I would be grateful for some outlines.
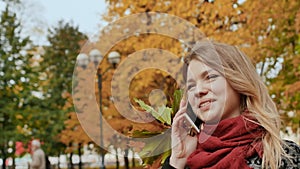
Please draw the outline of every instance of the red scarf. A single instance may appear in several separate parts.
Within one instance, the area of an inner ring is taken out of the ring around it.
[[[202,131],[198,136],[198,141],[199,140],[196,151],[192,153],[189,157],[187,161],[187,165],[192,169],[201,169],[205,168],[216,169],[250,169],[245,160],[255,155],[259,155],[259,157],[262,157],[263,152],[261,140],[264,130],[262,127],[252,121],[246,120],[251,118],[242,115],[240,116],[223,120],[217,125],[204,125],[204,129]]]

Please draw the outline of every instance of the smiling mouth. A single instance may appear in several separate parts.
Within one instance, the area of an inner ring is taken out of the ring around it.
[[[199,109],[202,111],[206,111],[210,109],[212,102],[214,102],[214,100],[210,100],[202,102],[201,102],[199,106]]]
[[[206,102],[200,105],[200,109],[202,107],[204,107],[210,104],[211,102],[212,101],[207,101],[209,102]]]

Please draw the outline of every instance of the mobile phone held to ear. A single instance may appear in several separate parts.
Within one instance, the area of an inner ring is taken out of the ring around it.
[[[191,125],[192,129],[193,127],[197,133],[200,133],[200,127],[202,123],[202,120],[198,118],[194,112],[193,111],[191,106],[189,102],[188,103],[187,108],[187,112],[184,114],[187,120]]]

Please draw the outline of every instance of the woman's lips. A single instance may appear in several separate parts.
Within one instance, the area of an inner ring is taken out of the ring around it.
[[[211,106],[212,102],[216,101],[215,100],[209,99],[205,100],[204,100],[200,102],[199,107],[200,111],[203,111],[201,112],[209,110]]]

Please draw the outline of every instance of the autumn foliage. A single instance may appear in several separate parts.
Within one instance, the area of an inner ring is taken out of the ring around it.
[[[147,138],[168,134],[170,128],[169,117],[173,117],[176,112],[180,98],[179,94],[173,94],[184,88],[181,72],[183,58],[191,51],[191,47],[199,40],[205,38],[237,46],[249,56],[255,66],[257,71],[269,89],[270,95],[275,102],[282,118],[282,134],[293,134],[297,136],[295,141],[299,143],[300,125],[300,0],[143,0],[106,0],[108,7],[106,12],[101,19],[111,23],[99,30],[99,37],[96,42],[86,41],[88,37],[79,31],[78,27],[62,21],[56,27],[49,29],[47,38],[49,45],[41,47],[33,46],[29,37],[23,37],[22,22],[15,12],[20,0],[4,0],[2,4],[8,5],[1,12],[0,39],[0,97],[0,126],[1,130],[0,145],[1,159],[23,154],[23,150],[8,152],[7,148],[22,147],[18,141],[28,142],[34,138],[39,138],[44,144],[44,150],[51,155],[57,155],[63,153],[77,153],[81,152],[83,144],[94,143],[101,144],[100,129],[103,129],[103,135],[104,147],[98,151],[106,153],[109,147],[121,151],[124,155],[131,149],[142,157],[147,168],[158,168],[168,154],[169,142],[167,135],[160,140],[147,140]],[[89,54],[92,49],[98,49],[104,58],[99,64],[91,62],[87,67],[76,66],[76,58],[79,53]],[[121,61],[114,67],[108,61],[108,56],[111,51],[117,51],[121,56]],[[97,70],[102,76],[102,88],[99,92]],[[171,113],[165,118],[153,118],[160,113]],[[99,122],[103,115],[103,123]]]

